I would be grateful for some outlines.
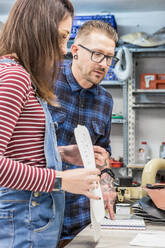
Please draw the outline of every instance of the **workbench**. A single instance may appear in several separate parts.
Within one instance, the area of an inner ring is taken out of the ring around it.
[[[146,230],[119,230],[101,229],[101,237],[98,243],[95,243],[92,234],[92,230],[90,225],[88,226],[76,236],[74,240],[67,245],[66,248],[135,248],[146,248],[146,246],[130,246],[129,243],[139,232],[143,232],[151,230],[154,231],[165,231],[165,226],[157,225],[153,225],[147,224],[146,226]],[[156,248],[154,247],[149,247],[152,248]]]

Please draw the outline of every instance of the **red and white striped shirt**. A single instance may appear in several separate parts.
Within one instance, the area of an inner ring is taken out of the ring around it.
[[[46,162],[44,152],[45,119],[44,111],[37,99],[31,83],[30,77],[24,68],[13,60],[13,62],[0,64],[0,186],[22,190],[38,191],[50,192],[53,187],[55,179],[55,171],[51,169],[46,169]],[[7,57],[1,57],[1,59]]]

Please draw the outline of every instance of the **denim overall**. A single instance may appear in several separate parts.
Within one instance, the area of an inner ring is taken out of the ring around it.
[[[64,192],[61,190],[49,193],[41,192],[35,192],[15,190],[2,187],[0,187],[0,248],[56,248],[60,235],[63,221],[64,209]],[[47,167],[56,170],[62,170],[62,165],[59,153],[57,147],[56,137],[54,125],[50,114],[47,106],[47,102],[40,99],[38,99],[43,107],[46,118],[45,137],[45,141],[44,145]],[[4,58],[0,63],[5,62],[12,61]]]

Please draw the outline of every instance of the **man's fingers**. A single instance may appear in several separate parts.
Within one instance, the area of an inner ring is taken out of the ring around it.
[[[114,220],[115,218],[113,207],[113,205],[109,204],[107,204],[107,208],[110,218],[110,219]]]
[[[109,154],[104,148],[97,146],[95,146],[94,149],[95,161],[98,168],[101,169],[98,167],[101,167],[109,165]]]
[[[94,153],[97,154],[102,154],[100,155],[106,158],[106,159],[109,158],[109,152],[105,149],[99,146],[94,146],[93,149],[94,149]]]
[[[96,164],[100,166],[104,166],[105,162],[105,160],[103,156],[99,154],[96,154],[95,152],[95,160]]]
[[[99,146],[93,146],[94,152],[101,153],[107,153],[107,151],[103,148]]]

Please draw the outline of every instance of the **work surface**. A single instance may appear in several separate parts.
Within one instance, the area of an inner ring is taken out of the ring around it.
[[[129,243],[138,233],[152,230],[153,231],[165,231],[165,226],[147,225],[146,226],[146,230],[143,231],[139,230],[112,230],[102,229],[101,232],[101,237],[98,243],[97,244],[93,241],[92,230],[90,226],[86,227],[83,231],[79,233],[71,243],[66,246],[66,248],[135,248],[146,248],[146,246],[130,246]],[[150,246],[150,248],[156,248],[151,246]]]

